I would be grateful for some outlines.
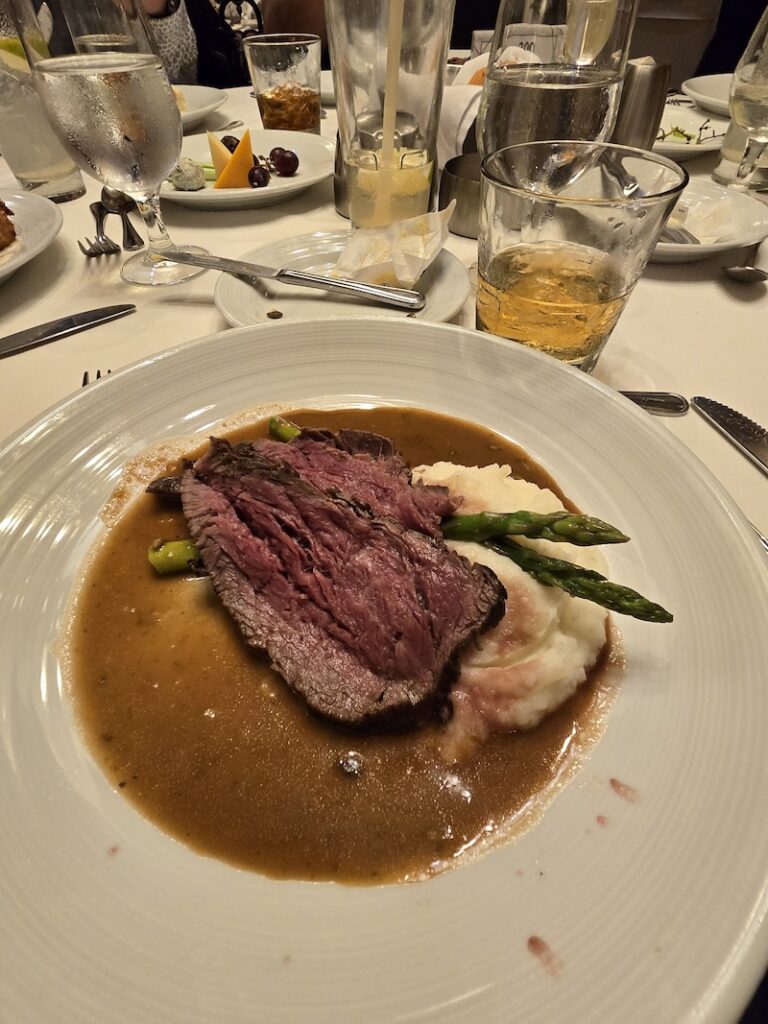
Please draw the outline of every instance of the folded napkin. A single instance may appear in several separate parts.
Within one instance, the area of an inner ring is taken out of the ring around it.
[[[452,85],[444,90],[438,130],[437,148],[439,169],[442,169],[447,161],[463,152],[463,145],[470,128],[477,117],[482,91],[482,86],[460,85]]]
[[[385,228],[359,229],[353,231],[333,271],[333,276],[376,284],[412,288],[442,249],[448,234],[448,224],[455,205],[453,200],[446,208],[438,213],[429,213],[394,223]]]

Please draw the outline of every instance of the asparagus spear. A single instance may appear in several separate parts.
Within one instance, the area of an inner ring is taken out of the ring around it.
[[[529,547],[521,545],[513,540],[497,540],[484,541],[485,546],[511,559],[540,583],[561,588],[573,596],[584,598],[616,612],[653,622],[671,622],[674,618],[666,609],[628,588],[611,582],[594,570],[589,570],[570,562],[545,556]]]
[[[518,511],[509,513],[495,513],[483,512],[472,515],[457,515],[442,521],[441,530],[445,539],[481,542],[491,538],[513,535],[520,535],[553,541],[560,541],[583,546],[588,545],[625,542],[630,539],[613,526],[593,517],[572,514],[566,511],[543,514],[525,511]]]
[[[281,417],[275,416],[270,418],[268,426],[269,434],[274,438],[281,441],[288,442],[300,434],[301,428],[289,421]]]
[[[163,575],[187,571],[190,567],[190,563],[198,562],[199,554],[193,541],[189,539],[176,540],[178,541],[157,542],[148,549],[148,560],[158,574]]]

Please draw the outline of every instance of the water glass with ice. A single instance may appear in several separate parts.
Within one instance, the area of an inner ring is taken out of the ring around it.
[[[477,147],[483,156],[510,145],[533,141],[569,139],[599,141],[609,139],[615,122],[638,0],[502,0],[492,41],[477,123]]]
[[[22,188],[59,202],[63,202],[84,195],[85,189],[82,177],[49,124],[34,82],[33,76],[12,19],[8,0],[0,0],[0,151]]]

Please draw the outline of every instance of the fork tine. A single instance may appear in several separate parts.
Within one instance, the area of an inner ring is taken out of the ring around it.
[[[90,382],[90,377],[89,372],[87,369],[83,374],[82,382],[81,386],[83,387],[87,386]]]
[[[86,248],[80,240],[78,240],[77,244],[84,256],[90,257],[94,254],[90,248]],[[87,238],[85,241],[87,242]]]

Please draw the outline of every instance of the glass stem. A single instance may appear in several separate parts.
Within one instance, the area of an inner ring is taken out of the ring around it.
[[[758,162],[768,146],[768,142],[749,138],[747,147],[738,168],[736,179],[737,183],[746,185],[753,173]]]
[[[166,251],[174,246],[165,227],[160,208],[160,200],[159,193],[155,192],[142,198],[136,198],[137,205],[147,227],[149,246],[148,256],[151,258],[162,255]]]

